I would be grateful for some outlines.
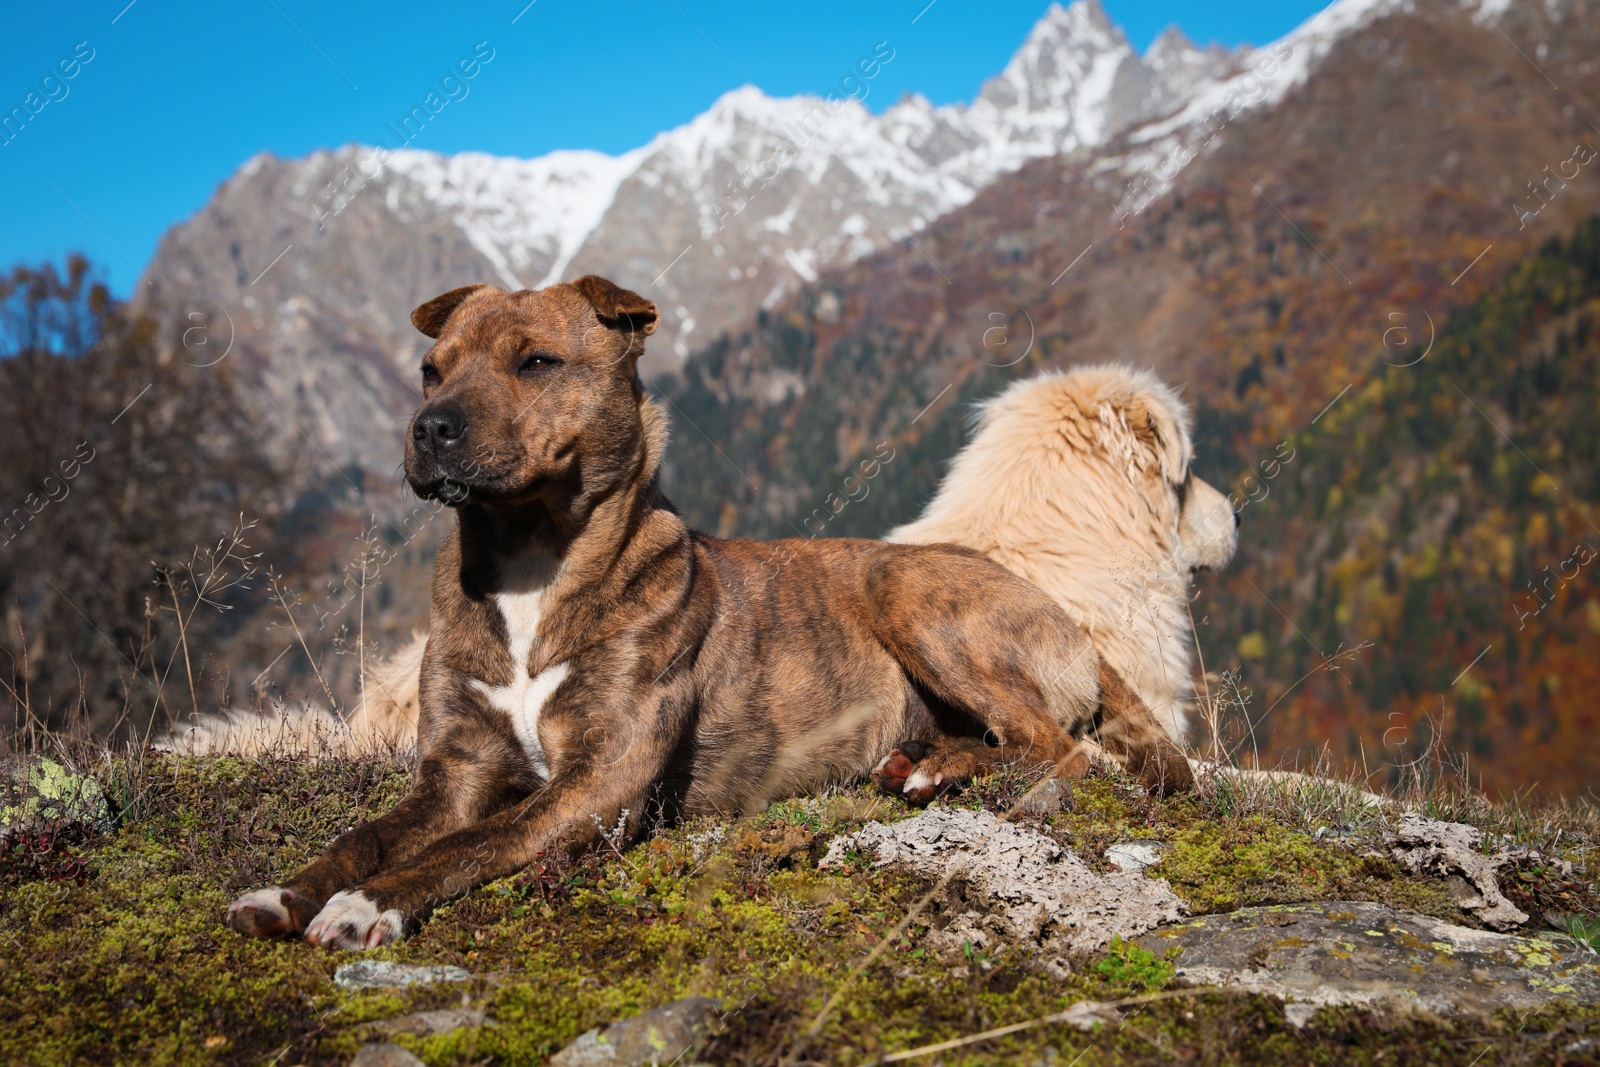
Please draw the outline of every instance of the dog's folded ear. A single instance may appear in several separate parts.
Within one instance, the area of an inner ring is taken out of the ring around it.
[[[631,291],[622,288],[607,279],[592,275],[586,275],[568,283],[593,306],[598,316],[607,323],[614,323],[642,335],[653,334],[658,324],[658,309],[654,303]]]
[[[1154,457],[1164,478],[1174,486],[1182,484],[1188,476],[1192,455],[1192,445],[1184,409],[1165,403],[1153,402],[1147,397],[1135,396],[1126,405],[1124,416],[1130,428],[1141,443]]]
[[[481,289],[487,288],[486,284],[478,283],[450,290],[416,307],[411,314],[411,320],[416,329],[428,337],[436,339],[440,336],[451,315],[466,298]]]

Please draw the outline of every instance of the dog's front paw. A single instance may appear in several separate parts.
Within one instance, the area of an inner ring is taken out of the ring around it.
[[[352,950],[366,949],[400,941],[405,937],[404,918],[400,911],[394,909],[382,910],[360,890],[336,893],[310,923],[305,932],[305,938],[310,944]]]
[[[248,936],[267,938],[287,936],[299,933],[320,909],[320,903],[298,890],[273,886],[246,893],[230,904],[226,914],[226,921],[235,931]]]

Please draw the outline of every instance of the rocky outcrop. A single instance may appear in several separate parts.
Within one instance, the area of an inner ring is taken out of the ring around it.
[[[370,1043],[363,1046],[349,1062],[349,1067],[423,1067],[424,1061],[405,1048],[391,1043]]]
[[[711,1026],[720,1006],[716,1000],[704,997],[689,997],[650,1009],[638,1015],[584,1033],[550,1059],[551,1067],[642,1067],[693,1062],[691,1057]]]
[[[1286,1018],[1303,1026],[1321,1007],[1356,1005],[1393,1012],[1471,1013],[1486,1015],[1505,1008],[1524,1012],[1563,999],[1588,1004],[1600,1003],[1600,956],[1569,939],[1521,937],[1473,929],[1374,903],[1332,901],[1300,905],[1250,908],[1170,926],[1141,938],[1138,944],[1159,955],[1176,948],[1176,977],[1181,983],[1246,991],[1283,999]]]
[[[989,812],[934,806],[914,817],[893,823],[875,823],[833,840],[821,866],[841,866],[852,852],[872,855],[874,867],[897,865],[950,884],[951,892],[931,917],[930,941],[946,950],[989,949],[1003,943],[1038,953],[1040,964],[1050,973],[1067,975],[1076,962],[1109,944],[1114,937],[1129,938],[1179,918],[1185,907],[1165,880],[1146,877],[1141,871],[1101,874],[1091,869],[1077,854],[1035,831],[1004,821]]]
[[[439,982],[459,982],[468,980],[472,975],[464,969],[456,966],[407,964],[388,961],[362,959],[342,964],[335,973],[334,982],[339,988],[351,991],[375,989],[394,989]]]
[[[1497,871],[1515,857],[1508,850],[1486,855],[1481,850],[1483,835],[1477,828],[1465,824],[1445,822],[1409,810],[1401,814],[1398,829],[1390,836],[1391,854],[1414,873],[1447,876],[1460,874],[1477,892],[1464,895],[1460,903],[1463,909],[1475,913],[1477,919],[1493,929],[1508,930],[1526,923],[1529,917],[1502,894],[1498,882]]]

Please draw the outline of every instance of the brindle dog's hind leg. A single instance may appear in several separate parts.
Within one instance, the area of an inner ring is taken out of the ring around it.
[[[1048,765],[1060,776],[1079,777],[1088,769],[1088,757],[1067,731],[1090,722],[1099,704],[1098,657],[1082,631],[1040,590],[978,554],[954,549],[932,560],[924,551],[914,556],[890,545],[870,565],[866,580],[875,635],[912,678],[940,700],[968,715],[995,744],[988,745],[967,736],[901,744],[874,772],[874,780],[916,802],[926,802],[949,785],[1002,763]]]
[[[983,739],[964,736],[948,736],[932,742],[911,740],[902,741],[871,771],[871,779],[882,791],[903,796],[912,803],[924,804],[969,778],[998,770],[1004,763],[1001,747],[987,744]]]
[[[1085,732],[1136,776],[1149,792],[1162,796],[1194,789],[1192,768],[1182,750],[1176,745],[1148,707],[1113,667],[1101,659],[1099,667],[1101,701],[1092,726]]]

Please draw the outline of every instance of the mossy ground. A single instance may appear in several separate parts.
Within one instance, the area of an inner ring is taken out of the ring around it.
[[[404,763],[376,760],[332,763],[148,755],[104,763],[93,772],[126,813],[113,835],[34,834],[13,843],[0,864],[0,1063],[342,1063],[375,1034],[372,1023],[417,1010],[471,1003],[494,1023],[435,1037],[396,1037],[430,1064],[538,1063],[585,1029],[681,995],[717,996],[725,1013],[701,1060],[717,1064],[854,1063],[1059,1012],[1080,1000],[1132,998],[1163,986],[1171,970],[1122,948],[1064,981],[1045,978],[1019,953],[943,957],[922,945],[925,924],[881,945],[931,883],[859,865],[824,872],[816,864],[833,833],[911,812],[863,787],[775,805],[763,815],[663,829],[635,847],[527,869],[439,910],[414,938],[376,957],[464,966],[471,982],[392,993],[341,993],[330,978],[350,955],[236,937],[220,921],[227,902],[244,889],[281,880],[337,832],[392,805],[410,780]],[[1225,1062],[1230,1063],[1547,1062],[1600,1030],[1600,1011],[1579,1008],[1488,1020],[1382,1019],[1357,1011],[1323,1011],[1314,1027],[1295,1031],[1272,999],[1198,992],[1136,1005],[1124,1024],[1090,1033],[1058,1023],[951,1050],[921,1063]],[[1168,843],[1158,868],[1196,913],[1319,898],[1371,899],[1465,922],[1443,885],[1417,880],[1354,840],[1319,840],[1289,812],[1195,796],[1153,801],[1114,773],[1075,783],[1070,811],[1017,816],[1097,862],[1108,844],[1135,837]],[[1543,893],[1572,915],[1600,917],[1592,876],[1531,865],[1512,881],[1526,908]],[[1018,775],[982,781],[948,803],[1006,809],[1027,786]],[[840,995],[812,1038],[800,1041],[831,994]],[[1588,834],[1572,833],[1565,844],[1580,859]],[[918,918],[938,923],[939,901]]]

